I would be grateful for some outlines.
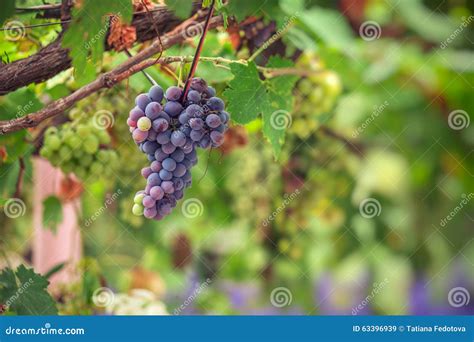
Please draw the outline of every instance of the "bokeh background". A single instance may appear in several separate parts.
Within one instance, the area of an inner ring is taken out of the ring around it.
[[[133,196],[145,183],[139,172],[148,163],[132,141],[125,123],[135,95],[150,87],[143,75],[137,74],[112,89],[100,91],[75,105],[72,109],[38,127],[0,136],[0,188],[3,205],[0,215],[0,303],[5,314],[42,314],[54,305],[61,314],[268,314],[327,315],[472,314],[474,310],[474,186],[474,125],[471,121],[474,110],[474,3],[466,0],[443,0],[288,1],[242,2],[237,23],[209,32],[202,56],[247,59],[276,33],[279,39],[256,56],[256,63],[263,66],[272,54],[291,60],[300,73],[292,91],[293,109],[285,115],[286,136],[279,159],[275,159],[271,144],[263,137],[259,118],[246,125],[232,125],[220,150],[201,151],[193,175],[193,185],[170,217],[158,222],[131,215]],[[116,151],[94,174],[79,170],[74,164],[62,165],[57,155],[42,151],[43,136],[85,115],[87,121],[103,111],[113,114],[107,117],[108,150]],[[82,81],[70,69],[45,82],[24,87],[0,97],[0,119],[5,120],[32,112],[80,87]],[[58,36],[59,27],[26,28],[19,36],[11,36],[11,31],[0,32],[0,50],[4,64],[32,55]],[[233,75],[226,69],[201,61],[197,72],[222,95]],[[176,84],[176,75],[182,73],[179,64],[149,67],[148,71],[163,87]],[[193,55],[198,38],[191,38],[166,50],[165,55]],[[128,57],[122,53],[107,50],[103,56],[100,71],[108,70]],[[25,13],[9,18],[25,25],[45,22],[34,14]],[[25,298],[10,284],[13,272],[29,297]],[[19,1],[23,7],[38,5],[38,1]],[[137,44],[131,49],[135,54],[141,47]],[[45,293],[45,278],[51,282]]]

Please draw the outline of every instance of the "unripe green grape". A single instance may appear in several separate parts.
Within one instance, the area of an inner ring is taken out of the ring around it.
[[[142,205],[135,203],[132,208],[132,212],[134,215],[139,216],[143,215],[143,213],[144,209]]]
[[[65,143],[69,146],[74,150],[74,149],[78,149],[81,145],[82,142],[80,138],[76,135],[71,135],[73,136],[69,136],[65,141]]]
[[[82,158],[80,160],[80,164],[84,166],[89,166],[92,162],[94,158],[93,157],[91,154],[84,154]]]
[[[79,137],[84,138],[85,138],[91,134],[91,130],[89,126],[85,124],[80,124],[77,128],[77,133]]]
[[[91,163],[90,168],[91,172],[95,175],[99,175],[103,172],[104,168],[102,164],[100,162],[96,161],[95,161]]]
[[[100,150],[97,154],[97,159],[101,162],[105,164],[106,163],[107,163],[109,159],[109,155],[108,151],[104,150]]]
[[[97,137],[96,136],[90,135],[85,139],[83,143],[84,149],[87,153],[92,154],[96,153],[98,149],[99,145],[99,141]]]
[[[45,137],[45,144],[50,148],[53,150],[57,150],[59,149],[61,145],[61,141],[57,134],[57,132],[55,133],[51,133]]]
[[[137,204],[141,204],[143,200],[143,199],[145,196],[145,194],[141,193],[136,195],[135,195],[134,199],[134,203]]]
[[[99,130],[99,131],[97,135],[99,139],[100,144],[109,144],[111,141],[110,136],[107,132],[106,130]]]
[[[49,159],[52,156],[53,152],[49,147],[50,146],[43,146],[43,147],[40,151],[40,155],[45,158]]]
[[[71,150],[68,146],[64,145],[59,149],[59,155],[61,159],[61,160],[65,161],[70,159],[72,156]]]

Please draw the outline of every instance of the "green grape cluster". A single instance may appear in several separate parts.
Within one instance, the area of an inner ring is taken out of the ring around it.
[[[297,85],[296,102],[292,125],[289,130],[301,138],[305,139],[317,129],[321,120],[330,113],[334,106],[338,97],[342,91],[342,86],[340,78],[335,72],[325,69],[323,65],[316,55],[309,53],[304,53],[297,62],[297,67],[309,71],[308,76],[300,80]]]
[[[50,161],[53,166],[60,167],[65,174],[73,173],[82,180],[86,180],[90,177],[107,177],[111,175],[115,167],[118,163],[118,154],[113,150],[105,146],[111,143],[111,138],[106,130],[94,124],[92,119],[77,116],[77,111],[72,111],[71,116],[73,122],[68,122],[59,127],[49,127],[45,132],[43,145],[40,151],[40,155]]]
[[[225,187],[232,197],[231,205],[233,210],[238,217],[254,225],[260,225],[271,214],[271,202],[278,189],[280,174],[280,169],[278,164],[274,162],[272,151],[268,144],[259,144],[255,142],[255,137],[253,137],[245,148],[235,150],[229,157],[229,163],[233,166],[230,170],[230,174],[226,177],[226,182]],[[239,164],[239,168],[234,166]]]

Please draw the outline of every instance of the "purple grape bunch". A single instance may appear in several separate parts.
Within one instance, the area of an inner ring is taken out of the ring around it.
[[[184,190],[192,184],[191,169],[197,162],[196,147],[205,148],[217,147],[221,145],[224,139],[224,134],[228,126],[229,115],[225,110],[223,100],[217,97],[214,89],[206,84],[202,78],[192,78],[190,88],[184,100],[183,89],[176,86],[169,87],[165,93],[159,85],[152,86],[148,93],[144,93],[137,96],[135,102],[136,106],[131,110],[127,122],[133,138],[141,151],[147,155],[150,165],[142,169],[142,176],[148,181],[145,189],[137,192],[135,196],[132,211],[135,215],[143,215],[147,218],[159,220],[168,215],[184,195]]]

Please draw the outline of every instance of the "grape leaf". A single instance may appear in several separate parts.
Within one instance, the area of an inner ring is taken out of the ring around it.
[[[268,94],[267,99],[268,103],[266,109],[263,113],[263,125],[262,130],[264,135],[270,142],[273,148],[274,154],[277,160],[281,152],[281,147],[284,142],[286,129],[291,125],[291,113],[293,106],[294,98],[292,95],[292,90],[298,78],[296,75],[286,75],[272,78],[266,81]],[[292,62],[273,55],[268,62],[267,67],[272,68],[286,68],[294,66]]]
[[[188,18],[191,12],[192,8],[192,1],[186,0],[167,0],[166,3],[169,8],[174,12],[176,16],[183,19]]]
[[[227,6],[230,14],[235,16],[238,21],[243,21],[246,17],[254,15],[258,15],[262,12],[271,12],[278,4],[278,0],[265,0],[261,1],[249,0],[231,0]]]
[[[258,114],[263,112],[264,108],[268,105],[266,96],[267,96],[263,82],[260,80],[256,66],[254,62],[249,62],[248,65],[238,64],[231,64],[230,68],[234,77],[229,83],[229,88],[224,92],[224,96],[228,99],[228,110],[231,114],[232,120],[243,125],[257,118]]]
[[[281,147],[283,143],[286,129],[291,122],[291,112],[293,104],[292,90],[298,76],[291,75],[279,76],[265,81],[261,81],[255,63],[249,61],[248,65],[238,64],[231,64],[231,71],[235,77],[229,83],[229,88],[223,93],[228,101],[227,108],[233,120],[238,123],[243,124],[250,122],[262,114],[263,122],[263,133],[272,145],[275,157],[278,158],[281,151]],[[293,65],[291,61],[285,60],[278,57],[272,57],[267,65],[270,68],[287,68]]]
[[[6,0],[2,1],[2,11],[0,11],[0,25],[4,23],[5,20],[14,14],[15,4],[15,0]]]
[[[59,199],[56,196],[52,195],[48,197],[43,201],[43,226],[48,228],[54,231],[56,230],[56,226],[62,221],[62,205]]]
[[[114,14],[118,15],[125,24],[131,21],[133,10],[131,0],[84,0],[77,3],[72,12],[73,21],[66,32],[63,39],[63,47],[68,48],[77,79],[81,80],[89,58],[91,63],[95,66],[100,62],[104,49],[104,44],[109,26],[109,20],[111,20],[107,15]]]
[[[45,278],[33,271],[33,269],[27,269],[24,265],[20,265],[15,272],[9,268],[4,269],[0,276],[0,303],[5,304],[14,312],[19,315],[57,315],[57,309],[54,300],[46,290],[49,283]]]

